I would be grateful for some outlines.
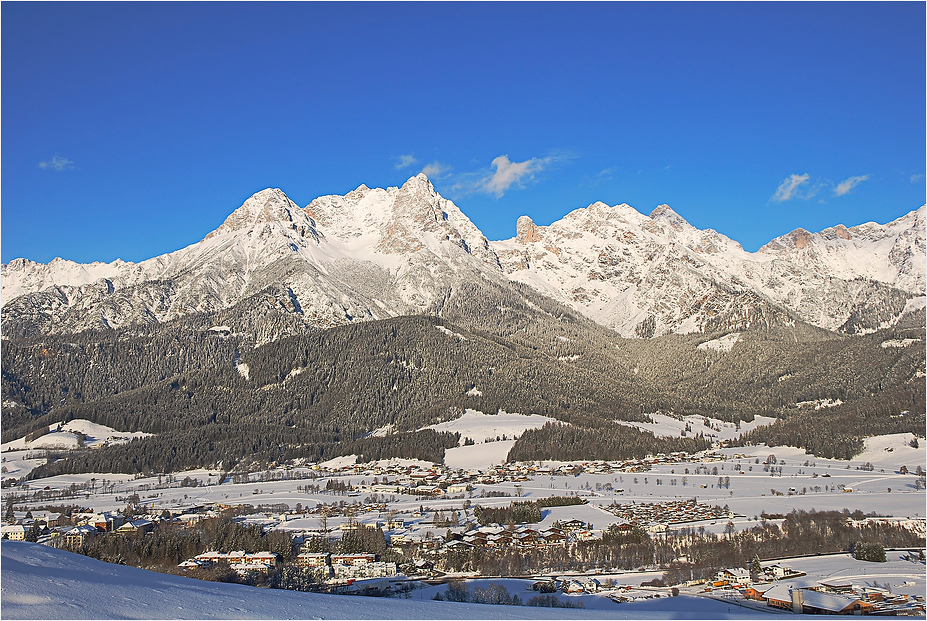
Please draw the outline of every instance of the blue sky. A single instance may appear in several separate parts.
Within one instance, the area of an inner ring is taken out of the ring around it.
[[[490,239],[510,238],[522,213],[545,225],[590,202],[628,203],[644,213],[665,202],[697,227],[718,229],[751,250],[799,226],[814,231],[839,223],[888,222],[925,203],[925,3],[439,3],[2,3],[0,7],[2,82],[2,262],[21,257],[44,262],[58,256],[79,261],[141,260],[197,242],[255,191],[279,186],[300,206],[323,194],[343,194],[363,183],[373,188],[398,185],[424,169],[440,193],[454,200]]]

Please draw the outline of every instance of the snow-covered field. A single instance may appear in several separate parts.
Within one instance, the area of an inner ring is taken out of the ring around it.
[[[648,423],[616,421],[620,424],[651,432],[658,437],[669,437],[696,436],[700,433],[711,440],[717,442],[734,439],[748,432],[757,427],[772,424],[776,419],[771,417],[755,416],[753,421],[749,422],[743,421],[738,424],[726,422],[698,415],[691,415],[678,418],[660,413],[649,414],[652,421]]]
[[[469,469],[484,468],[504,463],[508,454],[518,437],[527,430],[541,427],[554,419],[539,415],[525,415],[514,413],[501,412],[491,415],[468,409],[460,418],[427,427],[442,432],[461,433],[461,446],[447,450],[445,456],[445,464],[452,468]],[[473,445],[463,445],[467,439],[474,441]]]
[[[84,419],[75,419],[63,425],[60,429],[49,427],[50,432],[30,442],[26,442],[25,437],[0,445],[0,451],[5,453],[9,451],[41,449],[73,449],[78,448],[80,444],[78,434],[82,434],[84,438],[83,445],[89,448],[96,448],[108,443],[113,444],[126,442],[134,438],[152,435],[144,432],[119,432],[107,426],[94,423]]]
[[[430,599],[439,587],[412,592],[410,599],[371,598],[316,594],[255,588],[241,585],[206,582],[105,563],[78,555],[35,544],[6,541],[2,545],[2,615],[4,619],[294,619],[713,619],[757,617],[764,615],[705,598],[689,597],[661,598],[638,603],[615,604],[606,599],[581,596],[588,609],[558,609],[435,602]]]

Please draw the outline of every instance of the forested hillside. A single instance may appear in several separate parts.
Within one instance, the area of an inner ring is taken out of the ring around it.
[[[243,460],[266,462],[302,457],[314,460],[355,453],[366,459],[399,456],[441,461],[444,449],[457,445],[457,437],[417,430],[458,415],[464,409],[542,414],[564,422],[525,433],[513,448],[510,459],[622,459],[657,452],[704,449],[708,442],[698,437],[670,441],[612,423],[616,420],[647,420],[646,413],[699,414],[727,420],[752,420],[756,414],[783,417],[782,423],[754,431],[744,441],[788,443],[833,456],[852,456],[867,435],[924,430],[924,329],[890,329],[863,336],[843,336],[801,324],[793,328],[725,335],[672,335],[651,339],[626,339],[528,291],[522,298],[503,291],[481,296],[465,288],[448,290],[432,316],[401,317],[299,333],[254,347],[256,320],[236,325],[233,316],[195,316],[157,326],[3,341],[3,441],[9,441],[51,424],[81,417],[123,431],[145,431],[156,435],[124,445],[78,452],[40,468],[34,475],[84,471],[161,472],[196,466],[230,468]],[[797,404],[821,399],[843,404],[820,412]],[[371,431],[388,426],[394,432],[386,437],[368,437]]]

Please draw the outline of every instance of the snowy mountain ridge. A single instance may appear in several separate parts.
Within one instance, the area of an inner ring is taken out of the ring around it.
[[[321,196],[302,209],[277,188],[258,191],[199,243],[146,261],[79,264],[57,258],[46,265],[19,258],[1,267],[4,335],[60,333],[167,321],[193,313],[216,313],[259,294],[267,306],[317,328],[406,314],[435,313],[452,290],[488,283],[509,291],[514,283],[525,284],[625,336],[649,337],[667,333],[734,331],[804,321],[833,331],[864,332],[895,324],[904,314],[924,308],[925,264],[924,206],[886,225],[835,226],[815,234],[800,229],[771,241],[754,254],[715,230],[698,230],[664,204],[647,216],[626,204],[610,206],[600,202],[573,211],[549,226],[537,226],[527,215],[518,219],[516,238],[491,243],[453,202],[442,197],[421,173],[401,186],[374,190],[362,185],[343,196]]]

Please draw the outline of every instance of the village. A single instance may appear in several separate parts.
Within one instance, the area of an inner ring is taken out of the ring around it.
[[[29,481],[23,475],[46,458],[43,452],[17,444],[3,448],[4,539],[33,541],[67,550],[121,549],[139,538],[173,537],[182,542],[220,522],[251,532],[250,544],[194,549],[163,570],[186,575],[270,586],[298,578],[295,588],[329,593],[441,599],[452,585],[500,584],[523,600],[551,594],[561,602],[598,608],[681,593],[712,598],[758,610],[875,614],[923,614],[923,549],[887,550],[887,563],[867,563],[846,553],[824,569],[802,567],[822,557],[763,560],[760,566],[726,567],[719,573],[664,581],[666,566],[570,560],[575,551],[641,540],[678,545],[696,540],[721,544],[752,529],[780,527],[791,510],[854,510],[844,523],[857,529],[882,524],[924,537],[924,471],[907,439],[888,440],[851,462],[821,459],[787,447],[728,448],[722,445],[698,454],[672,453],[625,461],[529,462],[505,463],[505,428],[486,432],[501,439],[451,449],[444,464],[397,458],[364,463],[353,455],[316,463],[299,461],[256,468],[241,464],[229,471],[203,469],[174,473],[65,475]],[[497,424],[506,417],[473,416],[466,420]],[[878,579],[880,570],[911,579]],[[516,572],[502,560],[529,563]],[[665,561],[689,563],[685,556]],[[260,546],[265,538],[275,546]]]

